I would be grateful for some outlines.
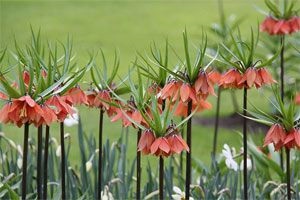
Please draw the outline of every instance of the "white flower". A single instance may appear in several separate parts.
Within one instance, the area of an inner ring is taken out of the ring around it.
[[[184,200],[185,198],[185,193],[184,191],[180,191],[182,190],[176,186],[173,186],[173,190],[175,194],[172,195],[172,199],[175,200]],[[195,200],[191,197],[189,197],[189,200]]]
[[[251,170],[252,168],[252,161],[248,156],[247,158],[247,170]],[[244,169],[243,165],[244,167],[244,161],[242,160],[240,164],[240,170],[243,170]]]
[[[86,172],[89,172],[91,170],[92,166],[92,162],[89,160],[90,161],[86,162]]]
[[[61,157],[61,146],[59,144],[56,150],[56,155],[57,157]]]
[[[73,126],[78,124],[79,118],[78,111],[75,107],[74,110],[75,111],[74,114],[70,115],[68,115],[68,117],[64,120],[64,124],[69,127]]]
[[[109,192],[109,188],[110,187],[106,186],[104,187],[104,191],[101,191],[101,200],[114,200],[112,193]]]
[[[230,169],[234,169],[232,170],[236,171],[238,170],[238,166],[237,162],[233,159],[233,155],[230,148],[227,144],[224,144],[222,152],[225,158],[225,160],[226,166]],[[232,149],[234,153],[235,151],[234,147],[233,149]]]
[[[22,169],[22,161],[23,163],[22,157],[19,156],[17,160],[17,165],[19,169]]]

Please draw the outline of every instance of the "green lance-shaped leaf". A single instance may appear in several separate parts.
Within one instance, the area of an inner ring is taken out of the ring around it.
[[[5,78],[1,75],[0,76],[0,81],[6,92],[10,98],[18,98],[22,96],[14,87],[9,84]]]

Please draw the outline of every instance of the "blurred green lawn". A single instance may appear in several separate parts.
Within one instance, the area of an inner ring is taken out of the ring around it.
[[[212,22],[217,22],[219,18],[217,10],[217,0],[181,1],[139,1],[135,0],[127,1],[35,1],[1,1],[0,16],[1,29],[0,34],[0,49],[6,47],[13,48],[14,38],[21,44],[29,41],[30,35],[30,24],[36,30],[41,27],[43,36],[51,41],[55,40],[64,41],[69,33],[73,38],[77,62],[82,66],[88,61],[88,52],[94,52],[102,48],[108,57],[112,57],[116,48],[120,51],[121,61],[120,75],[124,75],[135,58],[137,51],[142,52],[148,49],[150,43],[155,40],[159,45],[167,38],[177,51],[182,52],[182,32],[186,26],[192,41],[196,43],[201,39],[201,30],[209,27]],[[255,26],[264,17],[254,9],[254,5],[264,8],[261,0],[225,0],[224,6],[227,14],[235,14],[246,18],[241,26],[242,32],[247,33],[251,26]],[[209,164],[212,145],[213,127],[202,127],[195,124],[193,128],[193,156]],[[98,111],[80,107],[80,112],[86,133],[97,135],[98,121]],[[220,152],[224,143],[237,147],[241,146],[241,139],[238,135],[236,130],[221,129],[218,144],[218,152]],[[105,118],[104,138],[113,141],[119,138],[121,130],[120,123],[111,123]],[[72,162],[76,163],[79,153],[77,137],[75,128],[66,128],[71,135],[72,148],[70,158]],[[6,124],[3,128],[6,135],[18,143],[22,142],[23,137],[22,130]],[[221,114],[226,115],[231,113],[233,109],[229,93],[225,91],[223,100]],[[250,91],[251,102],[262,107],[268,106],[260,91]],[[130,130],[130,139],[129,158],[135,155],[136,131]],[[199,114],[201,116],[214,116],[215,109]],[[254,137],[258,144],[262,144],[262,135],[256,134]],[[58,138],[58,127],[52,129],[51,136]],[[36,130],[32,127],[30,136],[35,136]],[[216,97],[211,97],[210,102],[215,104]],[[241,95],[238,91],[238,98],[241,106]],[[143,157],[143,163],[148,158]]]

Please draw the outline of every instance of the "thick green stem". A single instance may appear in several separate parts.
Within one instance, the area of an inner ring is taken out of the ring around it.
[[[65,171],[66,167],[65,154],[64,137],[64,122],[60,122],[60,131],[61,153],[61,193],[62,191],[61,197],[63,200],[66,199],[65,186]]]
[[[97,192],[98,197],[96,197],[100,200],[101,198],[102,182],[102,151],[103,129],[103,122],[104,110],[102,109],[100,109],[99,126],[99,133],[98,137],[99,141],[99,152],[98,169],[98,194]]]
[[[43,199],[47,199],[47,188],[48,172],[47,174],[48,170],[48,153],[49,143],[50,127],[48,126],[46,126],[45,141],[44,159],[44,165],[43,169],[44,167],[43,183]]]
[[[219,122],[220,108],[221,91],[221,89],[222,88],[218,87],[217,96],[218,94],[217,99],[217,105],[216,109],[215,122],[214,132],[213,145],[213,158],[215,159],[217,144],[217,139],[219,126]]]
[[[291,200],[291,189],[290,176],[291,178],[290,169],[290,151],[287,147],[286,149],[286,175],[287,191],[287,199],[290,200]]]
[[[244,117],[243,122],[243,146],[244,150],[243,155],[243,176],[244,194],[244,200],[247,200],[248,198],[248,186],[247,169],[247,117],[247,88],[244,88],[243,108],[243,113]]]
[[[136,187],[136,199],[139,200],[141,199],[140,194],[141,178],[141,152],[139,151],[137,151],[137,164],[136,162],[137,169],[136,174],[137,178]],[[137,138],[137,146],[141,137],[141,129],[138,129]]]
[[[285,47],[284,49],[285,41],[285,37],[283,34],[281,37],[281,44],[282,48],[280,54],[280,83],[281,95],[281,99],[283,103],[284,101],[284,53]],[[283,152],[281,149],[280,154],[280,163],[281,169],[284,169],[284,159]]]
[[[159,158],[159,198],[160,200],[164,200],[164,159],[161,155]]]
[[[42,173],[43,169],[42,164],[42,137],[43,127],[41,126],[38,127],[38,132],[37,155],[37,199],[42,199]]]
[[[190,191],[191,177],[191,155],[192,149],[191,142],[192,122],[192,118],[190,118],[187,123],[187,145],[188,145],[190,150],[186,155],[186,186],[185,195],[186,193],[185,199],[189,199],[190,195]],[[192,110],[192,101],[191,99],[188,103],[187,117],[188,116],[191,114]]]
[[[25,200],[26,198],[27,179],[27,164],[28,150],[28,146],[29,128],[29,123],[25,123],[24,128],[24,132],[23,149],[22,167],[22,200]]]

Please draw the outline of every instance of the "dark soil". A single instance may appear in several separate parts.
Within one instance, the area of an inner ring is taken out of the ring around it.
[[[234,129],[238,128],[238,129],[242,127],[244,118],[240,115],[236,113],[233,114],[228,116],[221,116],[219,120],[219,127],[222,128],[230,129]],[[251,120],[248,120],[248,123],[247,123],[249,131],[255,133],[266,133],[269,128],[268,126],[261,124]],[[215,117],[205,118],[197,116],[196,115],[193,119],[194,123],[204,126],[213,127],[215,126]]]

